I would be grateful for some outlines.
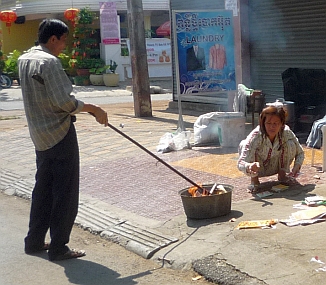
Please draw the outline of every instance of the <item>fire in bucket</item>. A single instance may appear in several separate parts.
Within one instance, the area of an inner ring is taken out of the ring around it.
[[[227,192],[223,185],[217,185],[217,183],[216,183],[209,189],[206,188],[202,186],[203,185],[199,183],[200,188],[201,186],[203,190],[199,189],[197,186],[193,186],[188,189],[189,194],[193,197],[200,197],[213,195],[217,195],[227,193]]]
[[[221,216],[227,215],[231,210],[231,206],[232,194],[233,186],[226,184],[212,183],[202,185],[196,184],[202,188],[192,187],[188,187],[179,191],[186,216],[190,219],[204,219],[215,218]],[[221,185],[223,187],[217,187]]]

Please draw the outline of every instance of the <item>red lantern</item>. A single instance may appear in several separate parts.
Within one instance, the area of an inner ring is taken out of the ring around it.
[[[1,21],[6,23],[6,26],[8,27],[9,35],[10,33],[10,29],[12,21],[13,22],[17,19],[17,15],[16,12],[10,10],[0,11],[0,19]]]
[[[77,18],[79,11],[79,9],[75,8],[71,8],[67,9],[64,13],[64,17],[68,20],[72,22],[73,27],[75,27],[75,22]]]

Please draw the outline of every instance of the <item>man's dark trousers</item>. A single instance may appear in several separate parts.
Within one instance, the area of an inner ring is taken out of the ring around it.
[[[43,245],[47,231],[50,227],[50,233],[51,241],[50,248],[48,253],[50,258],[64,253],[69,249],[66,245],[69,241],[70,234],[78,211],[79,189],[79,150],[75,127],[72,122],[70,128],[65,138],[52,148],[45,151],[36,151],[36,162],[37,166],[36,181],[33,191],[28,235],[25,239],[25,248],[39,248]]]

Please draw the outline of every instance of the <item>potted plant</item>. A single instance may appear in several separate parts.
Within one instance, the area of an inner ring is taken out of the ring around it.
[[[77,75],[89,75],[90,73],[90,71],[89,71],[93,66],[93,62],[91,59],[87,58],[77,57],[79,58],[74,58],[69,60],[69,65],[76,70]]]
[[[63,52],[59,54],[58,57],[60,60],[63,68],[70,80],[73,82],[73,78],[76,74],[76,69],[71,66],[70,63],[71,58],[70,55],[65,52]]]
[[[86,85],[90,85],[89,76],[90,76],[89,69],[90,68],[86,68],[86,64],[87,63],[83,63],[83,60],[73,58],[69,60],[69,65],[72,70],[74,70],[75,73],[73,77],[73,81],[75,85],[83,86]],[[85,65],[85,68],[82,67],[84,67]],[[87,77],[87,81],[86,79]]]
[[[75,85],[80,86],[86,86],[90,85],[90,76],[88,75],[78,75],[73,78],[73,80]]]
[[[83,78],[76,78],[75,83],[77,86],[77,82],[86,82],[85,77],[90,75],[89,69],[96,67],[97,62],[101,60],[99,57],[100,51],[97,40],[94,36],[95,32],[91,25],[96,18],[96,14],[87,7],[80,9],[76,23],[76,27],[74,28],[73,37],[74,38],[73,43],[71,60],[69,61],[69,65],[76,70],[77,76],[83,76]]]
[[[103,75],[109,67],[109,65],[105,65],[105,64],[104,60],[98,58],[96,62],[94,62],[94,67],[89,70],[90,74],[90,81],[92,85],[105,85],[103,79]]]
[[[108,69],[106,70],[110,71],[104,74],[103,75],[104,84],[107,86],[112,87],[118,86],[119,80],[119,75],[120,74],[116,73],[117,66],[118,66],[116,62],[112,60],[110,60],[110,64],[108,65]]]

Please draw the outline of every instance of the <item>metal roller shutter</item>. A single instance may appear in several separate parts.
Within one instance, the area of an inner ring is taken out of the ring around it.
[[[196,0],[186,0],[188,1],[180,0],[170,0],[170,9],[173,10],[184,10],[182,11],[193,10],[200,11],[200,10],[221,9],[225,9],[225,7],[224,0],[213,0],[215,1],[209,0],[204,0],[200,1]]]
[[[276,99],[284,96],[283,91],[282,72],[289,68],[326,69],[326,0],[319,1],[313,0],[309,1],[303,0],[292,1],[282,0],[249,0],[249,15],[251,71],[251,88],[260,89],[265,93],[267,102],[272,102]]]

